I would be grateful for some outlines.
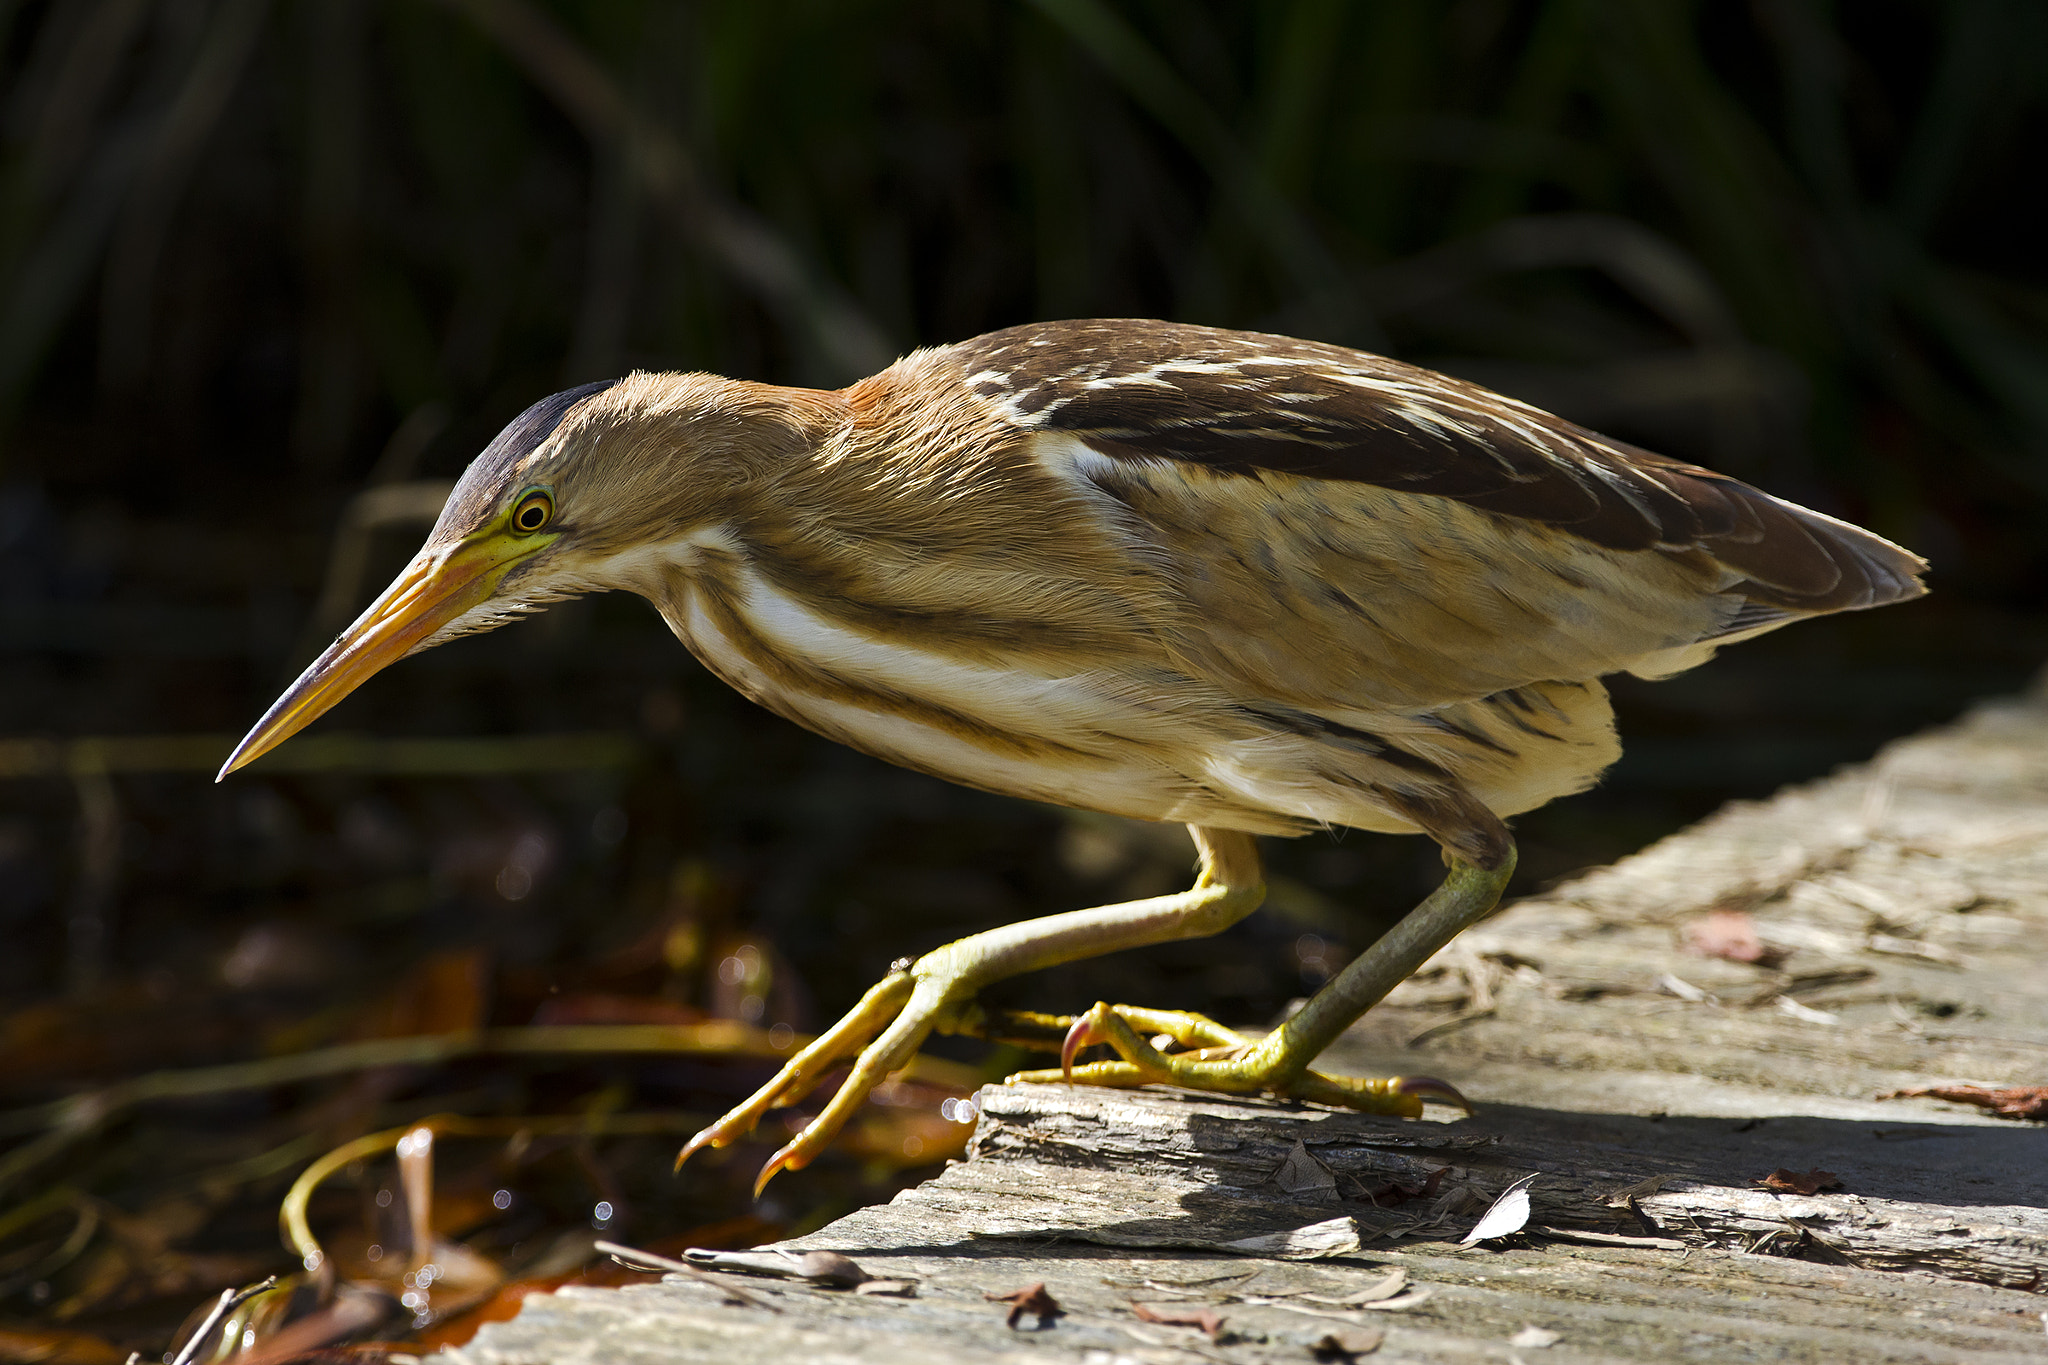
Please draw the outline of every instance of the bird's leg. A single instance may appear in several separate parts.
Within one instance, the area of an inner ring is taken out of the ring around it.
[[[1101,1003],[1074,1021],[1062,1053],[1063,1071],[1025,1073],[1012,1079],[1053,1080],[1065,1075],[1094,1084],[1130,1086],[1156,1082],[1229,1093],[1264,1092],[1379,1112],[1419,1114],[1423,1097],[1465,1105],[1455,1088],[1430,1078],[1354,1079],[1309,1071],[1309,1064],[1353,1022],[1465,928],[1484,917],[1496,904],[1514,869],[1512,844],[1501,864],[1488,870],[1453,859],[1444,884],[1332,979],[1299,1011],[1254,1045],[1221,1049],[1210,1043],[1192,1052],[1162,1053],[1139,1035],[1138,1029],[1152,1029],[1157,1013]],[[1106,1042],[1123,1060],[1075,1068],[1071,1061],[1079,1047]],[[1200,1035],[1160,1029],[1183,1043]]]
[[[692,1138],[679,1155],[678,1164],[703,1146],[724,1146],[750,1132],[769,1109],[789,1105],[810,1092],[838,1063],[855,1058],[847,1080],[812,1122],[771,1158],[756,1184],[757,1192],[778,1170],[802,1168],[827,1145],[876,1085],[906,1063],[931,1031],[980,1032],[984,1021],[974,996],[986,985],[1018,974],[1122,949],[1217,933],[1250,914],[1264,898],[1263,871],[1254,839],[1249,834],[1190,826],[1202,863],[1194,888],[1172,895],[1066,913],[999,928],[945,945],[895,972],[871,989],[856,1008],[785,1065],[775,1078],[727,1115]]]

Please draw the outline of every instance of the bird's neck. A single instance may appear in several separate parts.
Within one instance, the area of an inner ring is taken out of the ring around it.
[[[735,604],[779,598],[840,629],[958,659],[1020,661],[1044,654],[1048,668],[1070,664],[1074,652],[1139,648],[1133,613],[1159,593],[1145,560],[1127,554],[1090,506],[1041,467],[1023,433],[965,387],[942,353],[921,352],[848,389],[825,395],[796,391],[810,423],[806,440],[755,467],[757,475],[735,494],[722,543],[707,546],[691,574],[699,591]]]
[[[930,519],[935,504],[968,498],[986,504],[999,485],[1037,479],[1012,429],[968,393],[932,352],[916,354],[865,381],[838,391],[780,386],[699,374],[641,374],[620,382],[626,425],[616,438],[647,452],[621,463],[669,486],[669,492],[638,499],[670,519],[729,523],[735,531],[771,533],[787,524],[829,522],[859,534],[884,534],[886,526],[920,527]]]
[[[925,351],[847,389],[829,392],[749,386],[769,393],[795,420],[791,439],[754,467],[741,517],[752,528],[827,531],[826,540],[908,540],[940,553],[947,542],[945,524],[963,514],[976,523],[1023,494],[1019,484],[1036,484],[1040,477],[1018,441],[1018,434],[962,388],[957,375]]]

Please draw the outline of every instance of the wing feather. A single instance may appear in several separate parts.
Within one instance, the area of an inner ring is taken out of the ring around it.
[[[1149,321],[1103,320],[1038,324],[990,334],[955,348],[971,386],[1026,429],[1071,436],[1113,461],[1135,466],[1164,462],[1234,476],[1288,475],[1440,497],[1507,521],[1549,528],[1624,558],[1634,551],[1708,561],[1722,572],[1701,575],[1727,602],[1706,624],[1708,639],[1755,607],[1775,609],[1786,618],[1881,605],[1919,595],[1923,560],[1868,531],[1775,498],[1724,475],[1635,448],[1469,383],[1363,352],[1290,338]]]

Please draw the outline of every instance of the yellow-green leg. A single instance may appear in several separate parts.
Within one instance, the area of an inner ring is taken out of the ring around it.
[[[894,972],[870,990],[852,1011],[795,1057],[753,1096],[692,1138],[679,1155],[678,1165],[703,1146],[722,1147],[752,1131],[766,1111],[795,1103],[811,1092],[833,1068],[858,1053],[845,1083],[809,1125],[769,1160],[756,1183],[756,1193],[780,1170],[802,1168],[826,1146],[873,1089],[910,1059],[930,1032],[979,1032],[983,1021],[974,997],[986,985],[1018,974],[1113,951],[1220,932],[1255,910],[1264,898],[1263,870],[1253,837],[1241,832],[1190,827],[1202,864],[1195,887],[1174,895],[1066,913],[999,928],[946,945]]]
[[[752,1131],[767,1111],[801,1101],[838,1065],[852,1057],[849,1077],[821,1112],[762,1168],[756,1193],[780,1170],[801,1168],[824,1149],[877,1084],[908,1062],[931,1031],[983,1033],[987,1022],[974,998],[983,987],[1012,975],[1127,948],[1215,934],[1249,915],[1264,899],[1263,873],[1255,842],[1247,834],[1190,826],[1202,863],[1196,885],[1184,893],[1031,920],[958,940],[896,970],[750,1098],[691,1139],[678,1156],[678,1165],[700,1148],[725,1146]],[[1417,1114],[1425,1095],[1463,1104],[1455,1089],[1428,1078],[1357,1080],[1310,1072],[1307,1065],[1363,1012],[1496,903],[1513,867],[1512,849],[1499,868],[1485,870],[1454,862],[1444,885],[1323,988],[1299,1013],[1256,1044],[1198,1015],[1099,1005],[1071,1025],[1058,1076],[1117,1087],[1159,1082],[1230,1093],[1260,1091],[1381,1112]],[[1124,1060],[1072,1068],[1074,1050],[1091,1041],[1107,1042]],[[1163,1054],[1137,1035],[1131,1024],[1170,1036],[1189,1051]]]
[[[1074,1021],[1062,1050],[1062,1070],[1024,1073],[1011,1079],[1045,1081],[1069,1078],[1095,1084],[1130,1086],[1156,1082],[1225,1093],[1264,1093],[1378,1112],[1417,1115],[1426,1097],[1470,1107],[1448,1084],[1426,1077],[1367,1079],[1331,1076],[1309,1070],[1309,1064],[1349,1026],[1465,928],[1492,911],[1514,870],[1512,845],[1500,866],[1487,870],[1454,860],[1443,885],[1331,980],[1294,1015],[1256,1043],[1217,1046],[1213,1024],[1207,1030],[1174,1028],[1172,1016],[1101,1003]],[[1072,1058],[1082,1046],[1106,1042],[1123,1060],[1073,1067]],[[1193,1051],[1162,1053],[1138,1033],[1139,1028],[1169,1036]]]

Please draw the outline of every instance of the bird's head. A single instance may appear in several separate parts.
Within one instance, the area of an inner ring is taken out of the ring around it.
[[[545,398],[515,418],[471,464],[453,490],[424,546],[387,589],[293,683],[238,745],[219,773],[223,777],[287,740],[391,662],[454,637],[492,629],[551,602],[609,588],[641,586],[649,558],[718,523],[725,501],[756,478],[761,464],[808,442],[792,418],[801,415],[782,392],[704,375],[640,375],[584,386]]]

